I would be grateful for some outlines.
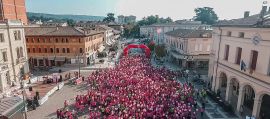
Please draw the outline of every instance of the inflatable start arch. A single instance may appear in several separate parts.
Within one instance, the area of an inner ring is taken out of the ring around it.
[[[123,53],[124,51],[124,56],[127,56],[128,54],[129,49],[135,48],[139,48],[144,49],[146,57],[149,58],[150,58],[150,50],[147,46],[142,44],[140,45],[135,44],[132,44],[128,45],[128,46],[124,48]]]

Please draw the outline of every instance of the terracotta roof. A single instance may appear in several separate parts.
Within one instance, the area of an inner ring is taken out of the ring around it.
[[[234,19],[230,20],[223,20],[219,21],[215,24],[213,25],[216,26],[227,26],[231,27],[233,26],[244,27],[269,27],[270,25],[269,18],[266,18],[267,15],[269,15],[269,14],[265,15],[264,20],[264,22],[260,22],[262,21],[262,17],[261,19],[260,14],[256,14],[245,18]]]
[[[105,25],[100,25],[98,26],[105,30],[114,30],[114,29]]]
[[[188,38],[204,38],[204,36],[202,35],[206,34],[210,34],[206,37],[212,37],[212,30],[203,30],[187,29],[179,29],[165,33],[166,35],[175,37]]]
[[[73,27],[26,27],[25,30],[25,35],[28,36],[84,36],[84,33]]]
[[[97,30],[88,29],[76,27],[25,27],[25,35],[28,36],[86,36],[93,35],[101,33],[105,33],[103,31]]]

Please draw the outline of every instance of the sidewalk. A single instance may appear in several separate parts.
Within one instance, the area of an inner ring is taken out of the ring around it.
[[[235,115],[228,114],[227,112],[223,111],[222,107],[221,107],[216,103],[212,100],[207,97],[207,102],[205,108],[206,106],[205,111],[205,113],[207,117],[205,118],[214,119],[238,119],[240,118]],[[182,68],[176,66],[176,65],[173,64],[168,62],[161,64],[163,65],[158,65],[153,59],[151,61],[154,66],[164,66],[169,69],[172,70],[177,71]],[[201,90],[203,87],[204,86],[194,83],[193,84],[195,88],[196,89]],[[185,84],[185,79],[181,77],[177,79],[177,80],[183,84],[184,82]],[[198,104],[201,108],[202,104],[199,102],[198,103]],[[215,108],[217,107],[217,112],[215,112]],[[209,78],[207,77],[201,77],[203,78]],[[202,79],[204,80],[206,79]]]

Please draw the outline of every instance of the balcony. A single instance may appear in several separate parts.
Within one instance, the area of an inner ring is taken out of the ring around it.
[[[16,64],[18,64],[26,62],[26,58],[24,57],[20,57],[22,58],[16,59]]]
[[[3,71],[8,70],[8,64],[0,64],[0,71]]]

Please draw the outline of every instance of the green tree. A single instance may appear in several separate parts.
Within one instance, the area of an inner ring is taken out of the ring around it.
[[[154,51],[155,47],[155,44],[152,40],[149,44],[148,42],[148,45],[147,45],[150,50],[153,51]]]
[[[155,48],[155,52],[157,56],[157,57],[161,58],[165,56],[166,54],[165,46],[163,45],[157,45]]]
[[[109,13],[108,12],[107,17],[106,16],[103,20],[103,22],[108,22],[106,23],[113,22],[115,21],[114,14],[114,13]]]
[[[201,21],[203,23],[211,25],[215,23],[216,23],[217,19],[218,21],[218,17],[217,15],[213,10],[213,8],[208,7],[205,7],[201,8],[197,8],[194,10],[196,14],[195,18],[194,16],[196,22],[197,21]]]

